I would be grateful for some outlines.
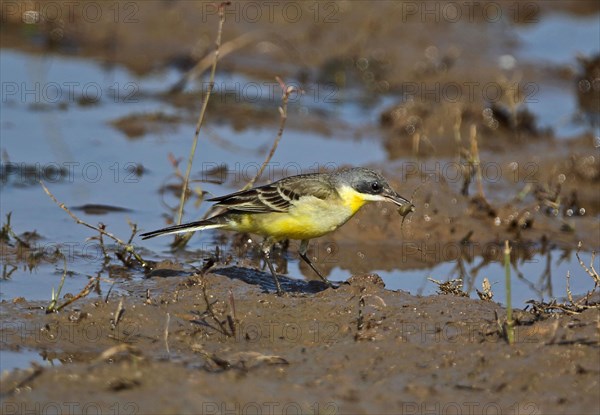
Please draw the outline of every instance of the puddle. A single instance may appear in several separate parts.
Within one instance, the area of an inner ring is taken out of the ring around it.
[[[536,61],[540,63],[547,63],[557,65],[568,65],[573,63],[575,56],[579,53],[589,56],[600,52],[600,46],[598,42],[600,35],[600,25],[598,21],[600,15],[584,16],[576,16],[560,13],[546,15],[535,24],[515,26],[515,31],[519,38],[520,46],[517,57],[526,61]]]
[[[539,67],[552,66],[570,67],[574,70],[578,70],[576,59],[577,55],[592,56],[600,54],[600,26],[599,22],[600,15],[588,16],[576,16],[555,13],[547,15],[536,24],[516,26],[515,31],[519,39],[520,45],[515,56],[518,60],[528,64],[534,64]],[[552,127],[558,137],[569,137],[590,130],[584,126],[578,125],[572,121],[578,110],[575,83],[561,87],[548,83],[539,83],[528,99],[528,108],[539,117],[539,123],[541,127]],[[596,136],[599,131],[596,127]]]
[[[527,107],[538,116],[539,124],[542,128],[552,128],[555,134],[559,137],[572,137],[590,130],[589,128],[579,123],[574,122],[574,118],[578,111],[577,97],[574,95],[575,87],[566,90],[558,86],[550,84],[541,84],[535,95],[528,99]],[[555,104],[560,101],[560,105]]]
[[[512,302],[513,306],[519,308],[525,307],[528,300],[550,300],[555,298],[562,299],[566,298],[566,274],[570,272],[570,288],[575,298],[579,295],[583,295],[593,288],[593,281],[581,268],[574,254],[570,254],[565,260],[560,259],[563,254],[561,251],[552,251],[545,256],[537,255],[528,260],[521,261],[515,267],[511,266]],[[450,279],[459,278],[461,274],[458,262],[446,262],[427,270],[405,270],[401,272],[379,271],[380,275],[386,283],[386,288],[408,291],[412,294],[431,295],[437,293],[437,285],[429,280],[429,278],[444,282]],[[484,277],[490,281],[492,291],[494,295],[493,301],[506,305],[505,269],[504,265],[498,262],[492,262],[478,270],[475,269],[482,260],[479,256],[472,264],[464,264],[464,275],[465,281],[463,289],[470,294],[470,298],[478,298],[476,290],[482,291],[482,283]],[[591,254],[581,252],[580,256],[588,268],[591,260]],[[595,264],[596,270],[600,263],[599,258],[595,257]]]
[[[353,263],[350,267],[344,266],[344,260],[341,256],[361,252],[361,244],[357,243],[349,252],[340,253],[340,258],[335,261],[342,264],[333,268],[327,276],[331,281],[345,282],[351,275],[368,272],[377,273],[384,281],[387,289],[406,291],[413,295],[435,295],[438,291],[438,286],[429,278],[442,282],[463,277],[464,282],[463,289],[471,298],[478,299],[477,290],[482,291],[483,277],[489,280],[493,294],[493,301],[505,305],[506,301],[505,271],[504,264],[496,260],[485,263],[481,257],[475,257],[472,261],[458,260],[440,263],[431,267],[424,266],[417,269],[408,267],[397,270],[371,269],[369,265],[370,261],[365,260],[364,265]],[[529,300],[548,301],[555,298],[563,300],[567,297],[566,275],[570,274],[570,289],[575,299],[585,294],[594,287],[593,281],[580,265],[574,252],[566,252],[559,250],[553,250],[543,254],[536,253],[527,259],[518,259],[511,267],[512,301],[513,307],[524,308]],[[303,265],[302,270],[298,260],[293,257],[286,260],[287,277],[302,276],[314,279],[315,275]],[[580,257],[588,269],[591,262],[591,253],[581,252]],[[411,246],[405,250],[420,259],[421,255]],[[203,241],[205,250],[213,252],[215,246]],[[594,262],[595,269],[600,269],[600,256],[596,255]],[[290,246],[289,253],[295,257],[296,247]],[[402,253],[399,247],[398,261],[400,264]],[[323,272],[324,265],[317,263],[317,267]],[[194,241],[189,248],[197,246]],[[201,259],[195,266],[200,266]],[[387,246],[381,249],[391,249]]]
[[[24,349],[18,351],[0,350],[0,372],[11,371],[15,369],[25,369],[31,366],[32,363],[36,363],[42,365],[46,365],[51,364],[43,357],[39,351]]]
[[[30,269],[22,265],[12,265],[7,260],[7,264],[3,264],[3,274],[0,283],[0,300],[11,300],[22,297],[30,301],[45,301],[49,304],[53,292],[57,292],[63,274],[62,261],[59,268],[52,264],[42,263]],[[77,294],[87,285],[89,276],[84,274],[67,275],[64,282],[59,298],[63,298],[65,294]],[[100,269],[102,262],[101,255],[94,259],[90,255],[87,259],[68,262],[68,269]],[[100,280],[100,286],[96,291],[89,294],[88,298],[105,295],[110,288],[111,284],[105,280]],[[66,253],[75,247],[64,245],[59,246],[52,246],[52,249],[58,249]],[[89,252],[99,247],[89,244],[85,249]],[[119,293],[118,285],[113,289],[113,293]],[[97,265],[88,264],[88,260]],[[41,251],[49,248],[40,247]]]

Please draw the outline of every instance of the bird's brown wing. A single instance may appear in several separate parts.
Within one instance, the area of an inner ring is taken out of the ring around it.
[[[274,183],[235,193],[215,198],[208,200],[218,202],[212,207],[224,209],[231,212],[256,213],[287,212],[295,200],[299,200],[302,196],[312,196],[322,199],[326,199],[336,192],[334,186],[326,179],[321,176],[311,175],[303,175],[286,178]]]

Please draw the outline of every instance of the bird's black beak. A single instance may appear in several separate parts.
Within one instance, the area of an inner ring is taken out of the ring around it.
[[[384,192],[383,196],[390,201],[399,206],[404,206],[402,205],[410,204],[410,201],[401,196],[394,191],[390,189],[390,190]]]

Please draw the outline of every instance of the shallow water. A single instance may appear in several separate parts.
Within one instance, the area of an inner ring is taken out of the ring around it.
[[[562,252],[557,250],[545,255],[539,254],[528,260],[524,260],[515,267],[511,266],[512,302],[513,306],[523,308],[528,300],[547,301],[555,298],[562,299],[566,298],[566,274],[570,272],[570,288],[574,296],[583,295],[593,288],[593,281],[583,270],[574,254],[569,255],[566,260],[561,260]],[[407,291],[413,294],[431,295],[438,291],[437,285],[428,278],[443,282],[460,277],[464,274],[464,282],[463,290],[469,293],[471,298],[478,298],[476,290],[482,291],[482,282],[484,277],[489,280],[493,294],[493,300],[506,305],[506,293],[504,264],[497,262],[492,262],[478,270],[474,269],[481,262],[481,258],[476,258],[474,263],[465,265],[465,272],[461,273],[458,267],[458,261],[441,263],[429,270],[376,271],[383,279],[388,289],[398,289]],[[591,258],[591,254],[583,252],[580,257],[589,268]],[[594,262],[596,270],[600,264],[600,258],[596,257]],[[548,260],[550,260],[550,267],[546,269]]]
[[[22,350],[16,351],[0,350],[0,367],[2,371],[11,371],[14,369],[23,369],[29,367],[33,363],[44,365],[51,364],[42,357],[39,351],[20,349]]]
[[[589,55],[598,54],[600,45],[592,40],[600,38],[600,28],[597,15],[587,16],[575,16],[559,13],[545,15],[543,19],[538,19],[536,24],[516,26],[515,30],[519,40],[518,58],[537,64],[544,63],[567,65],[571,63],[577,54]]]
[[[578,55],[587,56],[597,55],[600,51],[600,44],[591,40],[600,38],[600,24],[598,24],[598,16],[577,16],[555,13],[544,17],[535,24],[517,26],[515,32],[518,38],[519,45],[515,57],[520,64],[531,64],[541,68],[548,67],[552,65],[575,68],[573,63]],[[573,117],[577,110],[577,100],[574,94],[575,86],[570,84],[567,89],[550,83],[542,83],[536,86],[535,90],[527,101],[528,107],[539,117],[540,127],[552,127],[559,137],[568,137],[585,131],[587,127],[573,123]],[[600,132],[597,128],[595,134],[599,136]]]

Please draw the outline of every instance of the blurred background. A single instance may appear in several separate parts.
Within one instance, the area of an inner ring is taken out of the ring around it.
[[[281,88],[275,77],[300,90],[290,97],[287,123],[280,143],[258,184],[294,174],[330,170],[348,166],[367,166],[383,172],[398,192],[415,203],[416,212],[404,218],[388,206],[369,206],[337,232],[312,242],[311,255],[332,280],[343,280],[358,272],[379,272],[389,288],[430,295],[438,288],[429,278],[444,281],[458,278],[472,297],[487,277],[498,301],[503,301],[501,249],[506,238],[513,244],[513,266],[518,277],[515,303],[564,296],[566,271],[571,271],[573,292],[581,294],[591,287],[574,254],[581,240],[581,257],[588,265],[600,244],[598,218],[600,211],[600,2],[581,0],[576,2],[520,1],[465,2],[415,1],[234,2],[225,7],[220,54],[214,84],[194,161],[184,221],[198,220],[210,206],[202,198],[237,191],[254,177],[273,144],[280,125]],[[55,196],[81,218],[128,240],[132,223],[145,232],[173,223],[198,115],[208,88],[219,24],[218,4],[207,1],[150,1],[1,1],[0,73],[2,88],[0,123],[2,166],[0,170],[3,265],[0,299],[46,299],[64,271],[57,251],[67,256],[69,275],[65,289],[79,290],[91,276],[100,275],[113,280],[145,277],[143,270],[104,258],[93,231],[78,225],[48,198],[38,183],[42,179]],[[220,247],[220,265],[260,266],[253,236],[206,232],[194,236],[185,248],[172,250],[169,237],[134,243],[145,259],[198,268]],[[283,246],[276,258],[279,270],[295,278],[314,276],[297,261],[295,240],[287,253]]]

